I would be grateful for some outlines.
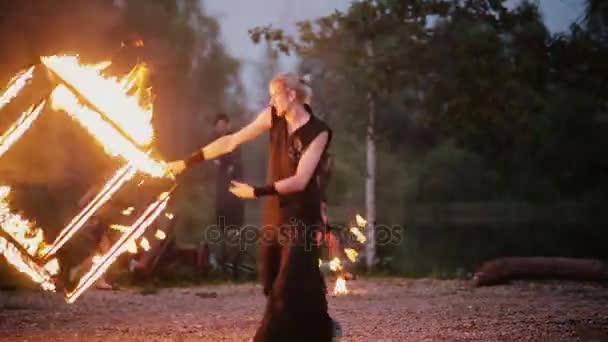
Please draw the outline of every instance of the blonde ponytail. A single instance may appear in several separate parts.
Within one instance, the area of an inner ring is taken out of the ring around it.
[[[310,85],[310,75],[303,75],[303,77],[299,77],[292,73],[280,73],[271,80],[271,84],[273,83],[277,83],[281,84],[288,89],[292,90],[296,92],[296,99],[300,102],[304,104],[311,104],[312,96],[312,89]]]

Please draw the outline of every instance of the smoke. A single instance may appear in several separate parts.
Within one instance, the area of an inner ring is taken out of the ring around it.
[[[52,232],[65,224],[66,220],[75,213],[77,200],[90,185],[100,181],[117,163],[105,155],[101,147],[74,121],[65,113],[53,111],[47,104],[40,117],[11,149],[0,158],[0,183],[12,187],[11,206],[30,218],[34,218],[52,236]],[[0,43],[3,48],[0,60],[0,93],[12,76],[27,66],[39,64],[39,56],[55,54],[79,53],[83,60],[97,61],[110,58],[120,47],[122,33],[120,12],[107,1],[91,0],[87,1],[65,0],[22,0],[0,2]],[[44,66],[36,67],[33,80],[15,99],[0,111],[0,135],[31,105],[35,104],[49,95],[55,81],[49,78]]]
[[[38,63],[39,56],[60,53],[79,52],[83,58],[95,58],[106,57],[114,49],[120,48],[121,23],[120,11],[106,1],[96,0],[81,1],[75,0],[22,0],[18,1],[2,1],[0,5],[0,42],[4,52],[0,56],[0,84],[4,84],[14,73],[25,65]]]

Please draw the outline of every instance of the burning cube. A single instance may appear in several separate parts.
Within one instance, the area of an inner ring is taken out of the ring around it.
[[[149,155],[150,145],[153,139],[152,118],[152,106],[142,100],[145,89],[139,88],[146,71],[145,65],[137,65],[129,74],[122,78],[104,77],[101,73],[110,63],[103,63],[96,65],[82,65],[76,56],[53,56],[41,58],[42,64],[59,80],[50,97],[54,109],[64,111],[94,137],[109,155],[122,157],[126,162],[105,185],[101,190],[61,232],[52,244],[46,245],[41,228],[33,228],[28,221],[11,212],[5,202],[0,202],[0,251],[12,266],[26,273],[46,290],[55,290],[53,276],[58,270],[58,264],[54,256],[116,192],[138,172],[159,178],[166,176],[164,162],[152,159]],[[75,289],[66,294],[66,300],[72,303],[102,275],[116,259],[140,238],[145,231],[166,208],[171,193],[175,188],[174,184],[170,190],[162,193],[130,226],[125,228],[121,237],[105,255],[97,257],[91,269],[80,280]],[[23,114],[0,139],[0,156],[10,148],[28,129],[41,113],[47,101],[41,101]],[[13,78],[0,98],[0,109],[18,95],[32,77],[34,66]],[[145,248],[150,245],[140,239],[140,244]],[[8,189],[0,188],[0,197],[4,191],[8,195]]]

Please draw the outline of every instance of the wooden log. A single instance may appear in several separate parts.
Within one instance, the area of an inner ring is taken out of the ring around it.
[[[473,276],[473,285],[477,287],[503,284],[513,279],[532,278],[541,278],[579,280],[603,281],[608,280],[608,268],[601,261],[592,259],[583,259],[552,257],[504,257],[485,262]]]

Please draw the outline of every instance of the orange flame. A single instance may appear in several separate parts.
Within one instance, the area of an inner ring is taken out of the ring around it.
[[[113,224],[109,226],[111,227],[110,228],[117,231],[123,232],[123,233],[128,231],[129,227],[124,225]]]
[[[130,207],[125,209],[122,211],[122,213],[124,216],[129,216],[133,213],[134,209],[134,207]]]
[[[329,262],[329,268],[334,272],[341,270],[342,270],[342,265],[340,259],[336,257]]]
[[[367,239],[365,235],[361,232],[359,228],[355,227],[351,227],[350,230],[351,233],[356,236],[358,242],[362,244],[366,243]]]
[[[348,259],[352,262],[356,262],[358,256],[358,252],[355,250],[351,248],[345,248],[344,251]]]
[[[55,291],[56,288],[50,274],[44,269],[31,260],[30,257],[23,253],[14,245],[9,241],[1,236],[0,237],[0,254],[4,256],[8,263],[15,267],[19,271],[26,274],[29,277],[35,282],[41,285],[44,290],[51,291]]]
[[[99,263],[102,259],[103,258],[99,255],[95,255],[92,259],[92,263],[95,264]]]
[[[51,277],[59,272],[59,266],[56,259],[51,260],[43,267],[41,267],[33,261],[31,257],[36,257],[41,251],[44,244],[44,235],[42,229],[34,227],[30,222],[19,215],[11,213],[7,202],[7,198],[10,192],[10,187],[0,187],[0,227],[4,233],[10,236],[19,246],[14,245],[9,239],[0,235],[0,254],[4,255],[7,262],[21,272],[24,273],[34,281],[40,284],[44,290],[55,291],[55,286]]]
[[[337,296],[342,295],[347,295],[349,292],[346,285],[346,281],[343,277],[339,276],[336,281],[333,291],[333,295]]]
[[[141,75],[146,70],[143,65],[136,66],[129,75],[122,79],[102,77],[99,67],[80,64],[77,56],[51,56],[41,58],[42,63],[50,70],[62,79],[66,84],[75,89],[95,108],[141,147],[149,145],[153,138],[153,131],[151,123],[152,115],[152,106],[148,103],[143,109],[140,105],[140,91],[133,96],[126,95],[125,90],[129,90],[135,84],[134,75]]]
[[[15,97],[19,94],[20,91],[24,88],[28,81],[32,78],[33,74],[34,66],[31,66],[27,71],[23,71],[19,73],[10,80],[7,86],[7,90],[0,96],[0,110],[7,104]]]
[[[165,232],[161,230],[157,230],[155,234],[155,238],[159,240],[164,240],[166,238],[166,234]]]
[[[138,253],[138,249],[137,245],[134,240],[130,240],[126,242],[126,246],[125,247],[126,251],[130,253],[131,254],[136,254]]]
[[[31,107],[21,115],[21,116],[7,131],[0,139],[0,157],[28,130],[31,125],[39,116],[46,102],[47,101],[43,101],[35,107]]]
[[[166,169],[163,163],[152,160],[148,155],[139,149],[126,138],[122,135],[98,113],[80,104],[75,94],[63,85],[59,85],[52,93],[53,108],[65,111],[73,117],[91,134],[101,143],[107,153],[114,156],[120,155],[135,166],[140,170],[157,177],[163,177],[166,173]]]
[[[343,266],[341,260],[337,257],[336,257],[331,260],[327,262],[323,262],[323,260],[322,259],[318,259],[319,264],[319,268],[322,268],[326,270],[331,270],[329,271],[335,272],[339,271],[343,269]]]
[[[6,186],[2,186],[0,189],[0,228],[14,239],[31,256],[37,256],[44,244],[44,235],[42,229],[32,226],[32,223],[20,216],[21,215],[11,213],[7,202],[7,198],[10,192],[10,188]]]
[[[57,259],[53,259],[49,261],[44,265],[44,269],[51,275],[53,275],[53,276],[58,274],[60,269],[60,266]]]
[[[357,224],[360,228],[362,228],[366,227],[368,223],[366,219],[364,219],[361,215],[357,214],[356,216],[356,220]]]
[[[141,239],[139,245],[141,246],[144,251],[149,251],[151,247],[149,241],[144,237],[142,238]]]

